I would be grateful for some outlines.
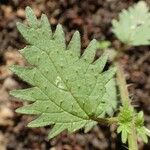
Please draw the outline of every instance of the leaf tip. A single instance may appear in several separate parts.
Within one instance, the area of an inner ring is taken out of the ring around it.
[[[34,123],[34,119],[33,121],[27,124],[27,127],[32,128],[37,127],[37,125],[38,124]]]
[[[91,42],[92,44],[96,44],[97,42],[96,38],[95,40],[94,38]]]
[[[14,96],[15,96],[16,92],[16,90],[13,90],[9,92],[9,95]]]
[[[16,24],[18,30],[20,30],[21,26],[22,28],[22,23],[18,22]]]
[[[17,113],[23,113],[21,107],[19,108],[18,108],[14,111]]]
[[[25,9],[26,14],[30,14],[29,13],[31,14],[32,13],[33,15],[33,11],[31,7],[27,6]]]
[[[13,72],[15,72],[15,69],[16,65],[12,65],[8,67],[9,70]]]

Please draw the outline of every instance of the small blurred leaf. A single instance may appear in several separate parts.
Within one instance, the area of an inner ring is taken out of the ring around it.
[[[98,41],[97,44],[97,48],[99,49],[103,49],[101,50],[106,49],[111,45],[111,42],[109,41]]]
[[[149,45],[150,43],[150,14],[149,9],[145,2],[144,1],[140,1],[132,7],[131,7],[127,10],[123,10],[119,15],[119,21],[115,20],[112,21],[113,27],[113,31],[115,35],[116,35],[118,39],[127,44],[130,45],[136,46],[141,45]]]

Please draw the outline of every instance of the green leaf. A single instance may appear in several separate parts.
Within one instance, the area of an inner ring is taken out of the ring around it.
[[[119,21],[115,20],[114,19],[112,23],[113,25],[113,31],[114,33],[117,37],[120,40],[124,43],[135,46],[142,45],[149,45],[150,43],[150,14],[148,6],[147,7],[146,2],[142,1],[140,1],[132,7],[131,7],[127,10],[123,10],[119,15]]]
[[[135,121],[137,135],[146,143],[148,143],[148,135],[149,137],[148,131],[149,131],[144,125],[144,115],[142,111],[138,112],[140,113],[137,113]]]
[[[30,101],[32,103],[17,109],[17,112],[25,114],[33,114],[38,117],[27,125],[30,127],[40,127],[50,125],[54,125],[49,135],[50,139],[66,129],[70,133],[84,127],[88,124],[94,122],[99,117],[106,113],[112,115],[113,110],[116,106],[116,91],[115,82],[112,77],[115,75],[116,69],[112,68],[104,72],[103,71],[107,61],[108,56],[105,54],[99,59],[97,61],[93,62],[96,50],[97,49],[96,40],[93,40],[85,50],[82,56],[80,56],[80,48],[81,48],[79,32],[75,32],[68,46],[66,45],[64,33],[61,25],[58,25],[54,34],[52,33],[46,16],[42,15],[41,19],[37,20],[31,8],[27,7],[26,12],[28,23],[28,27],[18,22],[17,26],[19,30],[28,43],[24,49],[20,51],[29,63],[31,65],[27,67],[13,66],[10,69],[22,79],[30,84],[32,87],[28,89],[11,91],[10,94],[22,100]]]
[[[144,125],[143,127],[140,127],[136,128],[137,132],[137,134],[146,144],[148,142],[148,138],[146,132]]]

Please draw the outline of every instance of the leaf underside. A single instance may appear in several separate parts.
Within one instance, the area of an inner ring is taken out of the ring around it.
[[[81,45],[79,32],[75,32],[68,46],[66,46],[64,33],[61,25],[58,25],[54,34],[52,32],[47,17],[43,14],[40,20],[37,19],[31,8],[27,7],[26,10],[26,15],[28,23],[28,26],[17,22],[18,29],[28,43],[28,45],[23,49],[20,52],[26,59],[31,66],[23,67],[15,65],[9,68],[22,79],[30,84],[32,87],[27,89],[10,91],[12,92],[10,94],[22,100],[32,103],[17,109],[17,112],[25,114],[32,114],[38,117],[27,125],[30,127],[40,127],[49,125],[53,125],[53,127],[49,134],[49,138],[51,138],[66,130],[71,133],[79,129],[96,123],[94,118],[97,118],[106,114],[112,115],[113,111],[116,107],[117,104],[116,99],[116,93],[115,82],[113,78],[116,69],[112,68],[104,72],[103,70],[107,61],[107,55],[103,54],[101,58],[93,62],[96,50],[96,40],[92,40],[82,56],[80,56],[80,51]]]
[[[142,1],[140,1],[132,7],[131,6],[128,10],[124,10],[120,13],[119,17],[119,21],[115,20],[114,19],[112,23],[113,25],[113,31],[118,38],[118,39],[127,44],[130,45],[136,46],[141,45],[149,45],[150,43],[150,14],[148,6],[147,7],[146,2]]]

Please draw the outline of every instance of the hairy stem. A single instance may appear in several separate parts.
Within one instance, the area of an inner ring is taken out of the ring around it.
[[[127,87],[126,81],[123,70],[119,63],[115,63],[115,65],[117,68],[117,83],[119,87],[120,93],[122,104],[123,105],[127,104],[130,105],[129,93]]]
[[[119,63],[117,62],[116,61],[115,65],[117,68],[117,82],[119,87],[120,93],[122,104],[122,105],[129,104],[127,105],[131,106],[131,102],[130,104],[131,101],[129,97],[128,89],[127,88],[126,81],[123,70]],[[138,150],[137,138],[135,126],[134,119],[134,115],[132,121],[132,125],[131,129],[132,128],[131,132],[128,137],[128,140],[129,150]]]

